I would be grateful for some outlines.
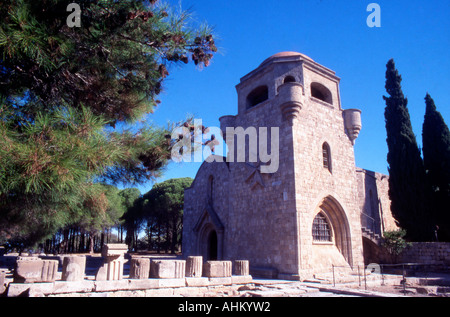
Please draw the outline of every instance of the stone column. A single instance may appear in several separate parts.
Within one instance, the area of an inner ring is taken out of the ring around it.
[[[151,260],[150,278],[185,278],[186,264],[186,260]]]
[[[249,275],[249,261],[247,260],[236,260],[234,263],[235,276],[236,275]]]
[[[46,282],[53,282],[56,280],[56,276],[58,269],[58,260],[43,260],[37,257],[19,257],[16,262],[14,273],[14,283],[23,283]]]
[[[86,256],[66,256],[63,261],[62,276],[62,281],[80,281],[84,280],[86,263]]]
[[[130,269],[129,278],[132,279],[147,279],[149,278],[150,268],[150,259],[148,258],[132,258],[130,261]]]
[[[202,275],[203,256],[189,256],[186,261],[186,277],[201,277]]]
[[[102,249],[102,255],[104,259],[104,263],[95,276],[97,281],[108,280],[122,280],[123,276],[124,254],[127,252],[128,248],[126,244],[105,244]]]
[[[207,261],[203,266],[203,276],[206,277],[231,277],[232,275],[232,262],[230,261]]]

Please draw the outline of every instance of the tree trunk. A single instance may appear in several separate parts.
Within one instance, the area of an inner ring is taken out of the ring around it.
[[[94,238],[92,234],[89,234],[90,249],[88,250],[90,250],[89,253],[92,254],[94,253]]]
[[[159,254],[161,250],[161,228],[160,224],[158,224],[158,228],[157,243],[157,253]]]

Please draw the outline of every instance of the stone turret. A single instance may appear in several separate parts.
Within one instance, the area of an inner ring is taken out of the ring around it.
[[[288,120],[290,126],[292,126],[295,118],[297,118],[299,113],[303,106],[303,98],[304,92],[302,84],[295,82],[286,82],[278,87],[278,101],[285,120]]]
[[[235,128],[236,116],[231,115],[227,115],[219,118],[220,124],[220,128],[222,132],[223,136],[223,139],[226,140],[226,128],[229,127]]]
[[[355,141],[358,136],[362,126],[361,119],[361,110],[357,109],[348,109],[344,110],[344,118],[345,126],[347,133],[347,134],[353,145],[354,145]]]

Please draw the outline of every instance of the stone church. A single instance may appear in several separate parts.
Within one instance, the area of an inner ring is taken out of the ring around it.
[[[339,90],[340,78],[331,70],[317,63],[309,57],[297,52],[282,52],[269,57],[258,67],[243,77],[236,87],[238,98],[238,114],[220,117],[220,128],[225,135],[227,128],[240,127],[277,127],[279,132],[278,157],[278,170],[273,173],[262,173],[262,167],[266,165],[262,160],[250,160],[248,153],[244,162],[231,158],[202,163],[191,187],[185,190],[185,202],[182,245],[183,256],[200,255],[205,259],[232,260],[249,259],[251,274],[288,279],[304,280],[316,273],[330,272],[332,265],[352,269],[367,262],[371,247],[377,244],[383,231],[395,229],[395,223],[391,215],[388,194],[388,176],[355,167],[354,144],[361,128],[361,111],[357,109],[342,109]],[[236,155],[236,151],[229,151],[236,143],[227,141],[229,155]]]

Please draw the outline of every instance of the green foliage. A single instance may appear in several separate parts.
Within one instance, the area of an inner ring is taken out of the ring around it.
[[[24,92],[30,92],[30,100],[27,105],[22,106],[22,113],[33,116],[38,111],[63,104],[68,104],[78,108],[82,105],[89,107],[94,114],[105,116],[113,126],[118,121],[132,122],[146,113],[150,113],[159,102],[156,96],[161,92],[163,80],[167,77],[170,63],[186,63],[190,60],[197,64],[201,63],[207,66],[216,49],[209,27],[194,28],[190,26],[190,15],[186,12],[172,12],[168,6],[147,3],[143,1],[82,1],[81,28],[71,28],[66,25],[66,8],[70,0],[39,1],[25,0],[15,1],[1,0],[3,22],[0,25],[0,54],[3,58],[0,76],[0,94],[9,97],[23,97]]]
[[[401,77],[398,72],[392,59],[387,63],[386,78],[386,85],[385,87],[390,97],[383,96],[386,103],[385,113],[387,137],[388,153],[387,159],[389,166],[389,194],[391,201],[391,208],[393,215],[402,227],[406,229],[410,239],[418,241],[427,241],[432,239],[432,230],[426,197],[425,171],[419,149],[412,128],[409,113],[407,106],[408,101],[403,94],[401,86]]]
[[[423,158],[427,179],[427,183],[430,189],[430,203],[434,212],[435,222],[439,227],[439,241],[450,241],[450,212],[448,207],[450,204],[450,131],[439,111],[437,111],[434,101],[428,93],[425,98],[426,104],[426,110],[424,120],[422,133],[423,147]]]
[[[161,183],[156,183],[153,187],[148,193],[144,195],[144,199],[148,200],[146,209],[162,210],[170,216],[177,216],[182,215],[184,203],[184,189],[189,187],[192,183],[192,178],[187,177],[185,178],[170,179]]]
[[[170,247],[171,252],[174,253],[177,245],[180,243],[182,231],[182,222],[184,203],[184,189],[189,187],[192,184],[193,178],[183,178],[171,179],[154,185],[152,189],[136,202],[134,206],[124,215],[125,225],[127,228],[128,240],[127,242],[131,245],[137,246],[137,238],[138,234],[135,230],[140,231],[145,221],[146,223],[147,243],[152,244],[152,239],[156,236],[158,249],[164,246],[165,250]]]
[[[170,248],[172,253],[175,253],[176,246],[181,239],[184,202],[184,189],[189,187],[192,183],[193,179],[188,177],[186,178],[170,179],[161,183],[155,184],[151,190],[142,197],[146,200],[146,204],[143,206],[144,210],[144,216],[151,217],[161,223],[165,224],[167,236],[166,241],[170,241]]]
[[[46,238],[59,229],[76,223],[97,232],[102,225],[111,225],[120,213],[108,203],[116,194],[110,189],[95,184],[99,182],[134,184],[154,179],[160,175],[170,157],[172,142],[166,135],[170,132],[163,128],[147,126],[137,131],[129,129],[115,130],[116,125],[130,124],[147,117],[159,103],[158,96],[163,89],[163,81],[169,74],[170,64],[191,63],[207,66],[216,49],[210,28],[192,26],[189,12],[177,12],[157,1],[125,1],[103,0],[81,1],[81,27],[69,28],[66,23],[68,0],[0,0],[0,126],[0,239],[19,239],[25,243],[33,244]]]
[[[141,195],[139,189],[135,188],[128,188],[121,190],[118,195],[121,197],[122,205],[125,212],[132,207]]]
[[[383,233],[383,241],[382,246],[386,249],[389,254],[395,257],[401,254],[405,248],[411,245],[411,243],[406,242],[405,238],[406,234],[406,230],[402,229],[398,229],[400,230],[391,231],[387,231]]]

